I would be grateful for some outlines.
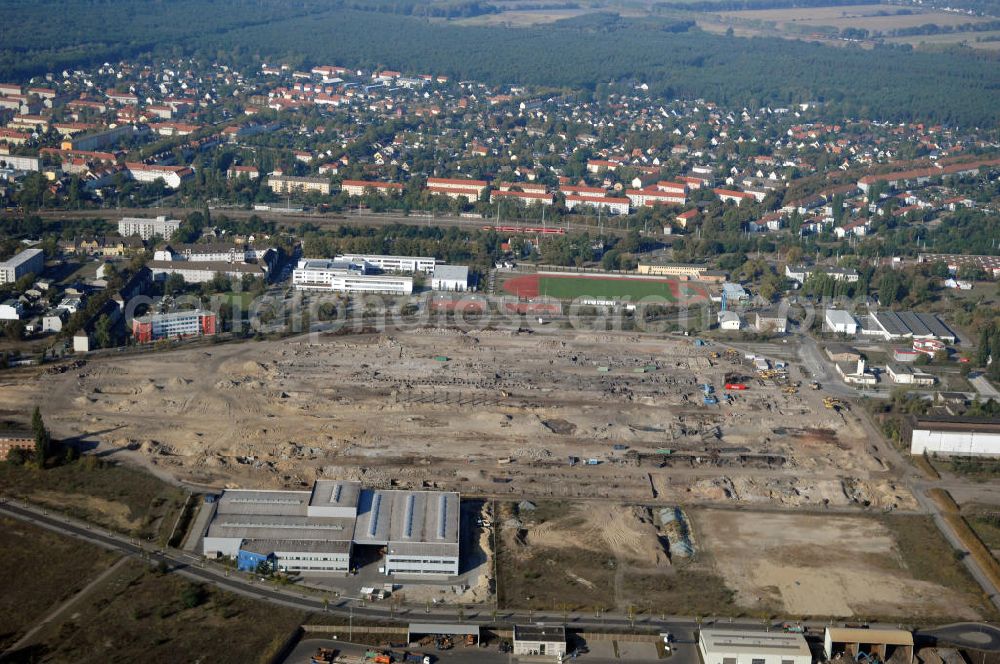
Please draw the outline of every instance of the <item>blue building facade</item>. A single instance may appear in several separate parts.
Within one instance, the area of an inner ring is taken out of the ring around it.
[[[273,553],[264,554],[256,552],[240,549],[237,556],[237,566],[238,570],[255,572],[259,568],[260,564],[266,562],[273,566],[275,562],[275,557]]]

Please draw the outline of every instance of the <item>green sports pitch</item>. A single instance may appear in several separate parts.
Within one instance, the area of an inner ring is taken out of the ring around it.
[[[623,300],[628,299],[634,301],[649,297],[657,297],[669,302],[676,302],[678,298],[675,291],[677,282],[616,278],[566,277],[539,276],[539,295],[568,300],[584,297],[607,300]]]

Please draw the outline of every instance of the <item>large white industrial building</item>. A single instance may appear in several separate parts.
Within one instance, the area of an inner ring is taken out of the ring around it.
[[[434,268],[432,275],[431,284],[432,290],[443,291],[463,292],[468,289],[469,271],[468,266],[439,265]]]
[[[310,491],[280,491],[226,490],[215,503],[215,511],[203,541],[203,553],[207,556],[227,556],[237,559],[240,569],[254,569],[262,561],[269,561],[278,569],[290,572],[348,573],[357,547],[370,546],[384,551],[382,573],[395,576],[456,576],[459,572],[460,497],[454,492],[365,489],[356,481],[319,480]]]
[[[715,629],[700,629],[698,644],[703,664],[811,664],[812,658],[809,647],[803,635],[794,633],[753,630]]]
[[[951,417],[925,417],[916,419],[913,425],[911,439],[911,454],[917,455],[927,453],[943,455],[990,456],[1000,455],[1000,421],[983,418]]]
[[[299,290],[312,290],[354,293],[376,293],[396,295],[410,295],[413,290],[413,277],[378,274],[368,274],[365,264],[341,260],[313,259],[302,259],[293,272],[293,286]]]
[[[361,264],[365,263],[386,272],[412,273],[419,272],[430,273],[435,269],[436,261],[433,257],[421,257],[363,254],[344,254],[335,256],[334,261],[338,261]]]
[[[856,335],[858,327],[856,319],[848,312],[843,310],[827,309],[824,315],[824,329],[829,332],[838,333],[843,333],[849,335]]]
[[[887,310],[870,314],[864,321],[861,332],[865,335],[876,336],[889,340],[908,339],[923,340],[934,339],[953,344],[956,340],[955,335],[940,318],[933,314],[903,311],[897,312]]]

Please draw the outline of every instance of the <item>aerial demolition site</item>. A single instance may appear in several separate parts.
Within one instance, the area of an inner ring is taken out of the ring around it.
[[[500,601],[521,605],[619,608],[672,602],[670,593],[689,593],[713,578],[720,593],[684,606],[707,613],[720,604],[812,616],[915,615],[977,618],[978,599],[912,575],[899,552],[891,520],[918,513],[916,498],[897,480],[882,440],[855,409],[829,396],[796,366],[795,347],[756,343],[753,352],[681,337],[569,331],[551,327],[533,331],[437,329],[353,336],[321,335],[237,345],[209,344],[167,353],[91,359],[63,373],[45,372],[2,385],[0,397],[13,410],[41,401],[54,436],[77,437],[165,477],[219,489],[308,489],[316,480],[352,480],[374,489],[458,491],[497,536],[476,539],[495,564]],[[482,598],[487,584],[469,582],[478,592],[457,594],[464,602]],[[551,577],[546,584],[531,583],[533,569]]]

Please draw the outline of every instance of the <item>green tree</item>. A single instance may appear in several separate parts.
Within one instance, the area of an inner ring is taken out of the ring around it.
[[[98,319],[95,324],[94,336],[96,345],[101,348],[110,348],[113,344],[112,325],[112,321],[106,314],[102,314]]]
[[[32,419],[32,429],[34,434],[35,444],[35,460],[39,467],[43,467],[46,459],[50,451],[51,443],[50,435],[45,426],[39,408],[36,406],[33,412]]]
[[[202,585],[188,584],[181,590],[181,600],[185,608],[194,608],[202,604],[206,598],[206,592]]]
[[[175,295],[183,291],[186,283],[184,278],[181,274],[173,273],[168,275],[164,282],[163,289],[165,295]]]

